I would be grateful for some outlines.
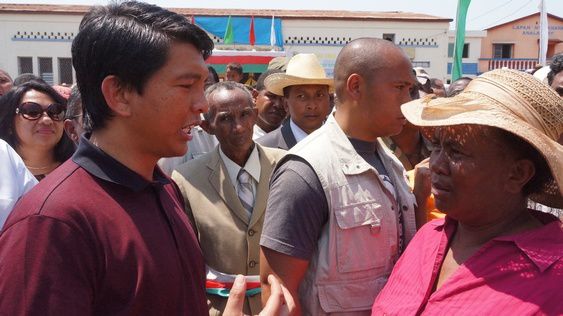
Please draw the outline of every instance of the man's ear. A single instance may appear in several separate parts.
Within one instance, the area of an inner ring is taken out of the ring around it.
[[[282,101],[284,108],[285,112],[286,112],[288,116],[290,112],[289,111],[289,107],[287,98],[284,96],[282,97]]]
[[[259,94],[259,91],[253,88],[252,89],[251,94],[253,98],[253,102],[256,103],[256,100]]]
[[[214,135],[214,132],[212,128],[211,129],[211,125],[208,120],[203,120],[202,122],[201,120],[200,126],[204,131],[211,135]]]
[[[71,119],[65,119],[63,124],[64,131],[67,135],[73,142],[77,143],[79,142],[80,134],[79,136]]]
[[[353,100],[357,100],[360,98],[361,94],[361,88],[362,84],[364,81],[362,77],[358,74],[353,73],[349,76],[346,82],[346,91],[349,97],[350,96]]]
[[[523,187],[532,179],[536,172],[533,162],[527,159],[521,159],[515,161],[509,171],[508,180],[505,186],[508,192],[515,194],[517,194],[522,191]]]
[[[118,116],[122,116],[127,117],[131,115],[131,103],[134,91],[124,86],[119,79],[119,78],[113,75],[109,75],[102,80],[101,87],[102,93],[109,108]]]

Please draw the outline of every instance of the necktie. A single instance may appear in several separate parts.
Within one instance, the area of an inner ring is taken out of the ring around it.
[[[251,177],[249,173],[243,169],[240,169],[239,173],[237,177],[238,185],[238,194],[240,201],[247,213],[249,219],[250,219],[252,212],[254,204],[254,197],[252,187],[252,181]]]

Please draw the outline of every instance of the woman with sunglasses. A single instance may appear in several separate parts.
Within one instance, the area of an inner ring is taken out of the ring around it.
[[[21,85],[4,95],[0,100],[0,137],[13,147],[22,158],[29,171],[39,180],[43,178],[71,156],[75,150],[72,142],[64,132],[63,124],[66,107],[66,100],[47,84],[32,81]]]

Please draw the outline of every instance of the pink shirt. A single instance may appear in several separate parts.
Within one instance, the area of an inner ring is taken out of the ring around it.
[[[558,315],[563,314],[563,230],[560,221],[549,214],[534,212],[535,216],[546,225],[540,228],[514,235],[495,238],[487,243],[463,264],[457,270],[437,291],[431,292],[448,249],[448,241],[452,238],[458,223],[451,219],[433,221],[425,225],[415,236],[395,266],[387,284],[377,297],[372,309],[372,315]]]

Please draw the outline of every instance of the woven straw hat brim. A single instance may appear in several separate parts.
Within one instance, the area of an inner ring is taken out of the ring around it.
[[[534,201],[552,207],[563,208],[563,147],[551,138],[513,113],[500,107],[488,96],[472,91],[463,93],[451,98],[434,98],[432,94],[425,98],[412,101],[402,105],[401,110],[408,121],[417,126],[430,127],[446,126],[470,124],[481,125],[499,128],[521,137],[540,152],[546,160],[551,170],[552,176],[556,183],[552,183],[545,187],[543,192],[529,197]]]
[[[332,78],[307,78],[294,76],[282,73],[276,73],[270,75],[265,79],[264,83],[267,90],[277,95],[283,96],[283,90],[285,87],[297,85],[327,85],[329,88],[329,93],[334,93],[334,82]]]

